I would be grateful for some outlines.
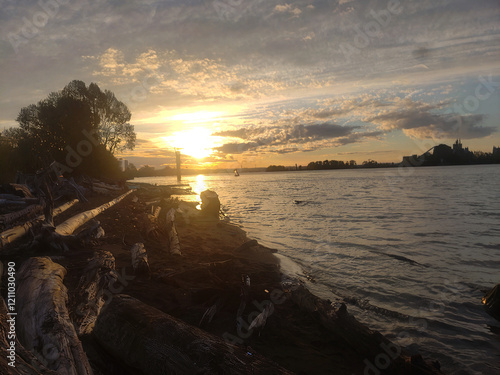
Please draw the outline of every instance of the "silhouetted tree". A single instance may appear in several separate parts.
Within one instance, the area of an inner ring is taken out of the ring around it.
[[[60,91],[51,93],[44,99],[21,109],[17,118],[20,127],[7,130],[15,145],[21,170],[32,171],[54,160],[65,165],[72,158],[71,168],[65,168],[63,172],[68,170],[88,173],[93,170],[97,173],[104,173],[113,169],[115,164],[110,157],[117,150],[134,149],[136,136],[133,125],[128,124],[131,114],[126,105],[119,101],[111,91],[107,90],[101,91],[97,84],[92,83],[87,87],[84,82],[74,80]],[[82,141],[86,141],[85,150],[82,149]]]
[[[271,165],[266,168],[266,172],[284,171],[286,171],[286,170],[285,166],[281,165]]]
[[[10,181],[13,177],[15,173],[15,164],[13,164],[12,159],[15,149],[14,145],[10,139],[4,134],[0,133],[0,183],[5,183]]]

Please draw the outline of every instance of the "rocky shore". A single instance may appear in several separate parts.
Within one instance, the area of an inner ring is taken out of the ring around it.
[[[37,337],[17,320],[16,367],[10,367],[7,355],[10,344],[6,305],[1,303],[2,323],[0,329],[0,373],[5,374],[201,374],[439,374],[439,364],[418,356],[410,356],[401,348],[357,321],[347,310],[344,304],[334,305],[311,294],[302,284],[281,274],[279,261],[272,250],[248,238],[242,229],[211,214],[210,209],[196,210],[194,205],[170,198],[171,191],[165,188],[142,186],[118,203],[99,214],[96,218],[104,232],[87,240],[69,241],[66,250],[40,240],[33,246],[29,237],[2,250],[1,260],[4,265],[15,262],[17,274],[17,310],[24,315],[33,303],[34,316],[23,318],[34,326],[42,320],[41,328],[35,329]],[[55,226],[78,213],[100,206],[123,193],[116,191],[111,195],[95,195],[83,203],[78,203],[53,219]],[[34,301],[22,299],[27,294],[34,300],[38,285],[50,285],[45,311],[41,314]],[[49,339],[67,340],[69,351],[65,352]],[[2,293],[6,296],[6,274],[2,279]],[[42,269],[47,276],[29,279]],[[61,327],[61,321],[71,321],[72,327]],[[90,230],[95,223],[89,223],[82,230]],[[70,371],[72,361],[78,364]]]

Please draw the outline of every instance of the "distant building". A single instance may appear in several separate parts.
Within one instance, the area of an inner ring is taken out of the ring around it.
[[[469,151],[468,147],[464,148],[463,147],[460,139],[457,139],[455,143],[453,145],[453,151],[454,153],[461,152],[469,152]]]
[[[422,164],[422,160],[419,158],[417,154],[413,154],[415,155],[408,156],[404,156],[403,159],[403,165],[406,166],[416,166]]]
[[[493,146],[493,150],[492,155],[495,156],[500,155],[500,147],[497,147]]]

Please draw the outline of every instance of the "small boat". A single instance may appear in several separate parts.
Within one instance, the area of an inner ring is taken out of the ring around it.
[[[236,168],[234,171],[235,178],[236,177],[240,176],[239,175],[238,171],[237,170]]]

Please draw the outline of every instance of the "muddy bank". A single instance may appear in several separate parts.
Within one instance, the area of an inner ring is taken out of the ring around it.
[[[169,192],[146,188],[141,188],[96,217],[105,232],[105,237],[84,245],[74,245],[66,253],[43,247],[2,256],[3,261],[15,261],[18,267],[30,256],[49,256],[68,270],[63,282],[68,289],[68,307],[70,316],[78,315],[79,300],[76,292],[83,272],[96,251],[109,251],[115,258],[116,279],[104,288],[105,306],[96,324],[97,332],[82,334],[83,347],[95,374],[150,374],[146,364],[139,359],[132,361],[122,358],[109,342],[112,335],[110,322],[121,318],[122,327],[137,321],[142,325],[174,320],[178,323],[178,336],[169,337],[152,329],[143,334],[147,337],[152,334],[161,345],[172,345],[185,366],[190,360],[196,362],[188,373],[234,373],[229,366],[221,369],[213,364],[233,354],[246,373],[353,374],[369,373],[412,374],[438,373],[436,368],[418,356],[410,357],[400,348],[356,321],[343,305],[334,308],[329,302],[316,298],[301,285],[293,282],[283,283],[279,262],[271,250],[248,238],[242,229],[228,222],[200,215],[192,207],[167,200]],[[169,249],[168,236],[145,225],[148,215],[154,215],[156,206],[180,208],[176,213],[174,221],[182,255],[172,255]],[[144,243],[150,272],[140,275],[134,274],[130,248],[137,243]],[[95,196],[86,203],[76,205],[56,218],[56,225],[75,214],[109,201],[110,197]],[[187,336],[186,332],[212,343],[207,355],[202,355],[186,342],[175,342],[176,338]],[[120,339],[133,349],[136,342],[138,351],[152,351],[131,337],[132,331],[125,331]],[[121,300],[130,296],[138,304],[115,317]],[[178,374],[186,368],[179,365]],[[255,320],[260,314],[260,324]],[[252,367],[253,357],[257,367]],[[258,327],[249,329],[252,323]]]

